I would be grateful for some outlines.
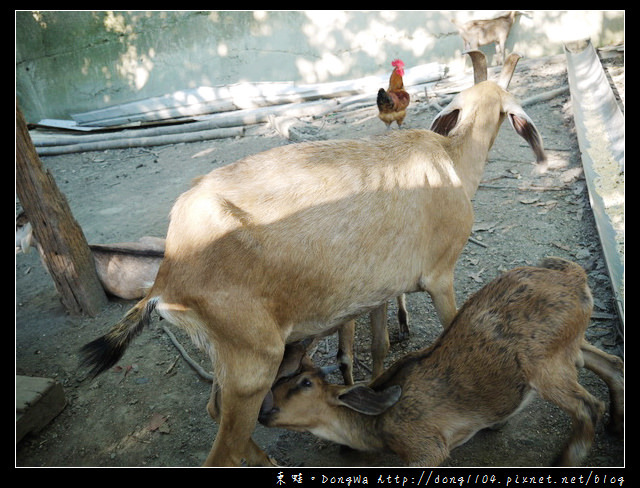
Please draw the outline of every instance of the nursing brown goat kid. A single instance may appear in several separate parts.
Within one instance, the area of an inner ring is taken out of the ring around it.
[[[164,258],[150,292],[104,335],[83,347],[84,362],[95,375],[115,365],[133,339],[142,331],[154,309],[166,320],[184,329],[211,357],[215,378],[207,411],[218,421],[218,432],[204,465],[269,465],[273,462],[251,439],[263,399],[273,384],[287,344],[326,333],[406,292],[425,291],[430,294],[441,322],[446,327],[457,313],[453,280],[455,264],[470,235],[473,219],[472,199],[478,187],[491,146],[505,117],[531,146],[541,167],[545,159],[541,137],[529,117],[503,84],[485,80],[459,93],[435,119],[430,130],[403,130],[368,139],[306,142],[275,148],[212,171],[179,197],[171,212]],[[483,71],[475,79],[486,79],[486,59]],[[482,53],[473,51],[470,56],[483,60]]]
[[[593,303],[584,270],[577,264],[558,258],[547,258],[537,267],[521,267],[503,274],[468,299],[451,324],[430,347],[406,355],[368,385],[345,386],[328,384],[313,365],[305,361],[301,372],[288,376],[297,365],[293,351],[283,364],[282,376],[264,402],[259,419],[264,425],[314,433],[319,437],[361,450],[389,450],[400,456],[408,465],[437,466],[448,457],[451,450],[465,442],[480,430],[503,423],[525,405],[534,392],[563,409],[572,417],[574,431],[556,463],[565,466],[578,466],[588,453],[594,439],[596,425],[606,407],[578,383],[577,366],[584,366],[598,374],[608,385],[610,392],[610,426],[614,433],[622,433],[624,425],[624,385],[622,360],[606,353],[587,343],[584,334],[589,322]]]

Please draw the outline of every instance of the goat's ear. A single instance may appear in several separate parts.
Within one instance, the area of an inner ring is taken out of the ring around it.
[[[400,385],[394,385],[382,391],[375,391],[368,387],[363,385],[357,385],[348,389],[339,395],[338,399],[341,404],[361,413],[368,415],[379,415],[395,404],[400,398],[402,391]]]
[[[536,166],[535,173],[540,174],[545,172],[547,168],[547,161],[546,154],[544,150],[542,138],[533,122],[525,112],[520,107],[507,111],[510,123],[514,129],[530,146],[536,157]]]
[[[440,112],[433,121],[431,125],[430,130],[444,136],[448,136],[451,130],[457,125],[460,111],[461,110],[457,108],[451,109],[447,107]]]

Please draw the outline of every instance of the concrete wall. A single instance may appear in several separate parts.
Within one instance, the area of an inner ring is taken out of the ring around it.
[[[191,87],[229,84],[244,81],[290,81],[309,83],[342,80],[389,72],[391,60],[399,56],[409,66],[436,61],[448,65],[453,74],[463,67],[462,42],[449,19],[467,20],[493,17],[501,11],[479,11],[163,11],[141,12],[95,11],[16,11],[16,93],[19,104],[28,122],[36,122],[43,118],[70,119],[70,114],[160,95]],[[530,17],[520,16],[511,32],[507,45],[507,52],[515,50],[529,57],[562,54],[562,41],[590,37],[595,47],[624,42],[624,11],[531,11]],[[494,52],[491,46],[483,49],[488,55]]]

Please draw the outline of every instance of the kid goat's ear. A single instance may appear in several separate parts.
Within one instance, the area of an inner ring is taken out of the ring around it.
[[[357,385],[349,388],[338,396],[339,403],[356,411],[368,415],[379,415],[395,404],[400,399],[402,390],[399,385],[394,385],[382,391],[375,391],[368,387],[363,385]]]

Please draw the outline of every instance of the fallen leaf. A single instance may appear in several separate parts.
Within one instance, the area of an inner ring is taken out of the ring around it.
[[[161,428],[168,420],[168,416],[163,415],[159,414],[154,414],[151,419],[147,425],[146,430],[152,432]]]
[[[484,272],[487,269],[483,268],[476,273],[469,273],[469,277],[478,283],[483,283],[483,279],[480,276],[480,274]]]

